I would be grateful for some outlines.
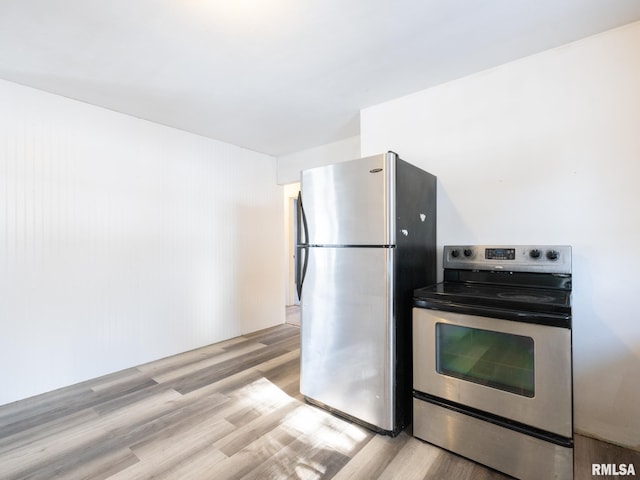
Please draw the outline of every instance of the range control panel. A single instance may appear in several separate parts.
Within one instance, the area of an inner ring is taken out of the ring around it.
[[[560,273],[571,274],[571,247],[554,245],[529,245],[507,246],[485,245],[468,245],[464,246],[443,246],[443,267],[449,269],[518,271],[529,272]]]

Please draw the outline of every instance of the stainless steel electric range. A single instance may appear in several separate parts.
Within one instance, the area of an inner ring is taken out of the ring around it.
[[[567,246],[444,246],[444,282],[414,291],[413,331],[413,434],[419,438],[521,479],[571,479],[573,474],[572,342],[571,325],[571,247]]]

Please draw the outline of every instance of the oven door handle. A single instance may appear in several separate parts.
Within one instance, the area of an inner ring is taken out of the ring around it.
[[[414,306],[431,310],[463,314],[505,319],[518,322],[536,324],[571,329],[572,323],[572,319],[571,315],[559,313],[535,312],[527,312],[494,308],[482,306],[475,306],[463,305],[451,302],[441,302],[432,299],[426,300],[427,299],[414,298]]]

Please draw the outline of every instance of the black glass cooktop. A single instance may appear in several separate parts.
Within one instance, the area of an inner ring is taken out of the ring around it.
[[[414,303],[418,306],[429,308],[429,305],[436,304],[441,307],[450,304],[488,307],[516,311],[567,314],[571,314],[571,290],[515,286],[456,282],[443,282],[436,285],[415,290],[414,295]]]

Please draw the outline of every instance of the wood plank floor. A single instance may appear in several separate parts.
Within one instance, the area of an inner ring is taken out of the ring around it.
[[[0,479],[186,479],[422,479],[504,479],[508,477],[411,437],[409,430],[394,438],[378,435],[305,403],[299,393],[299,328],[289,325],[284,325],[209,346],[0,407]],[[576,465],[576,478],[590,478],[590,463],[633,463],[640,468],[639,454],[581,437],[576,440],[576,456],[585,465]]]

